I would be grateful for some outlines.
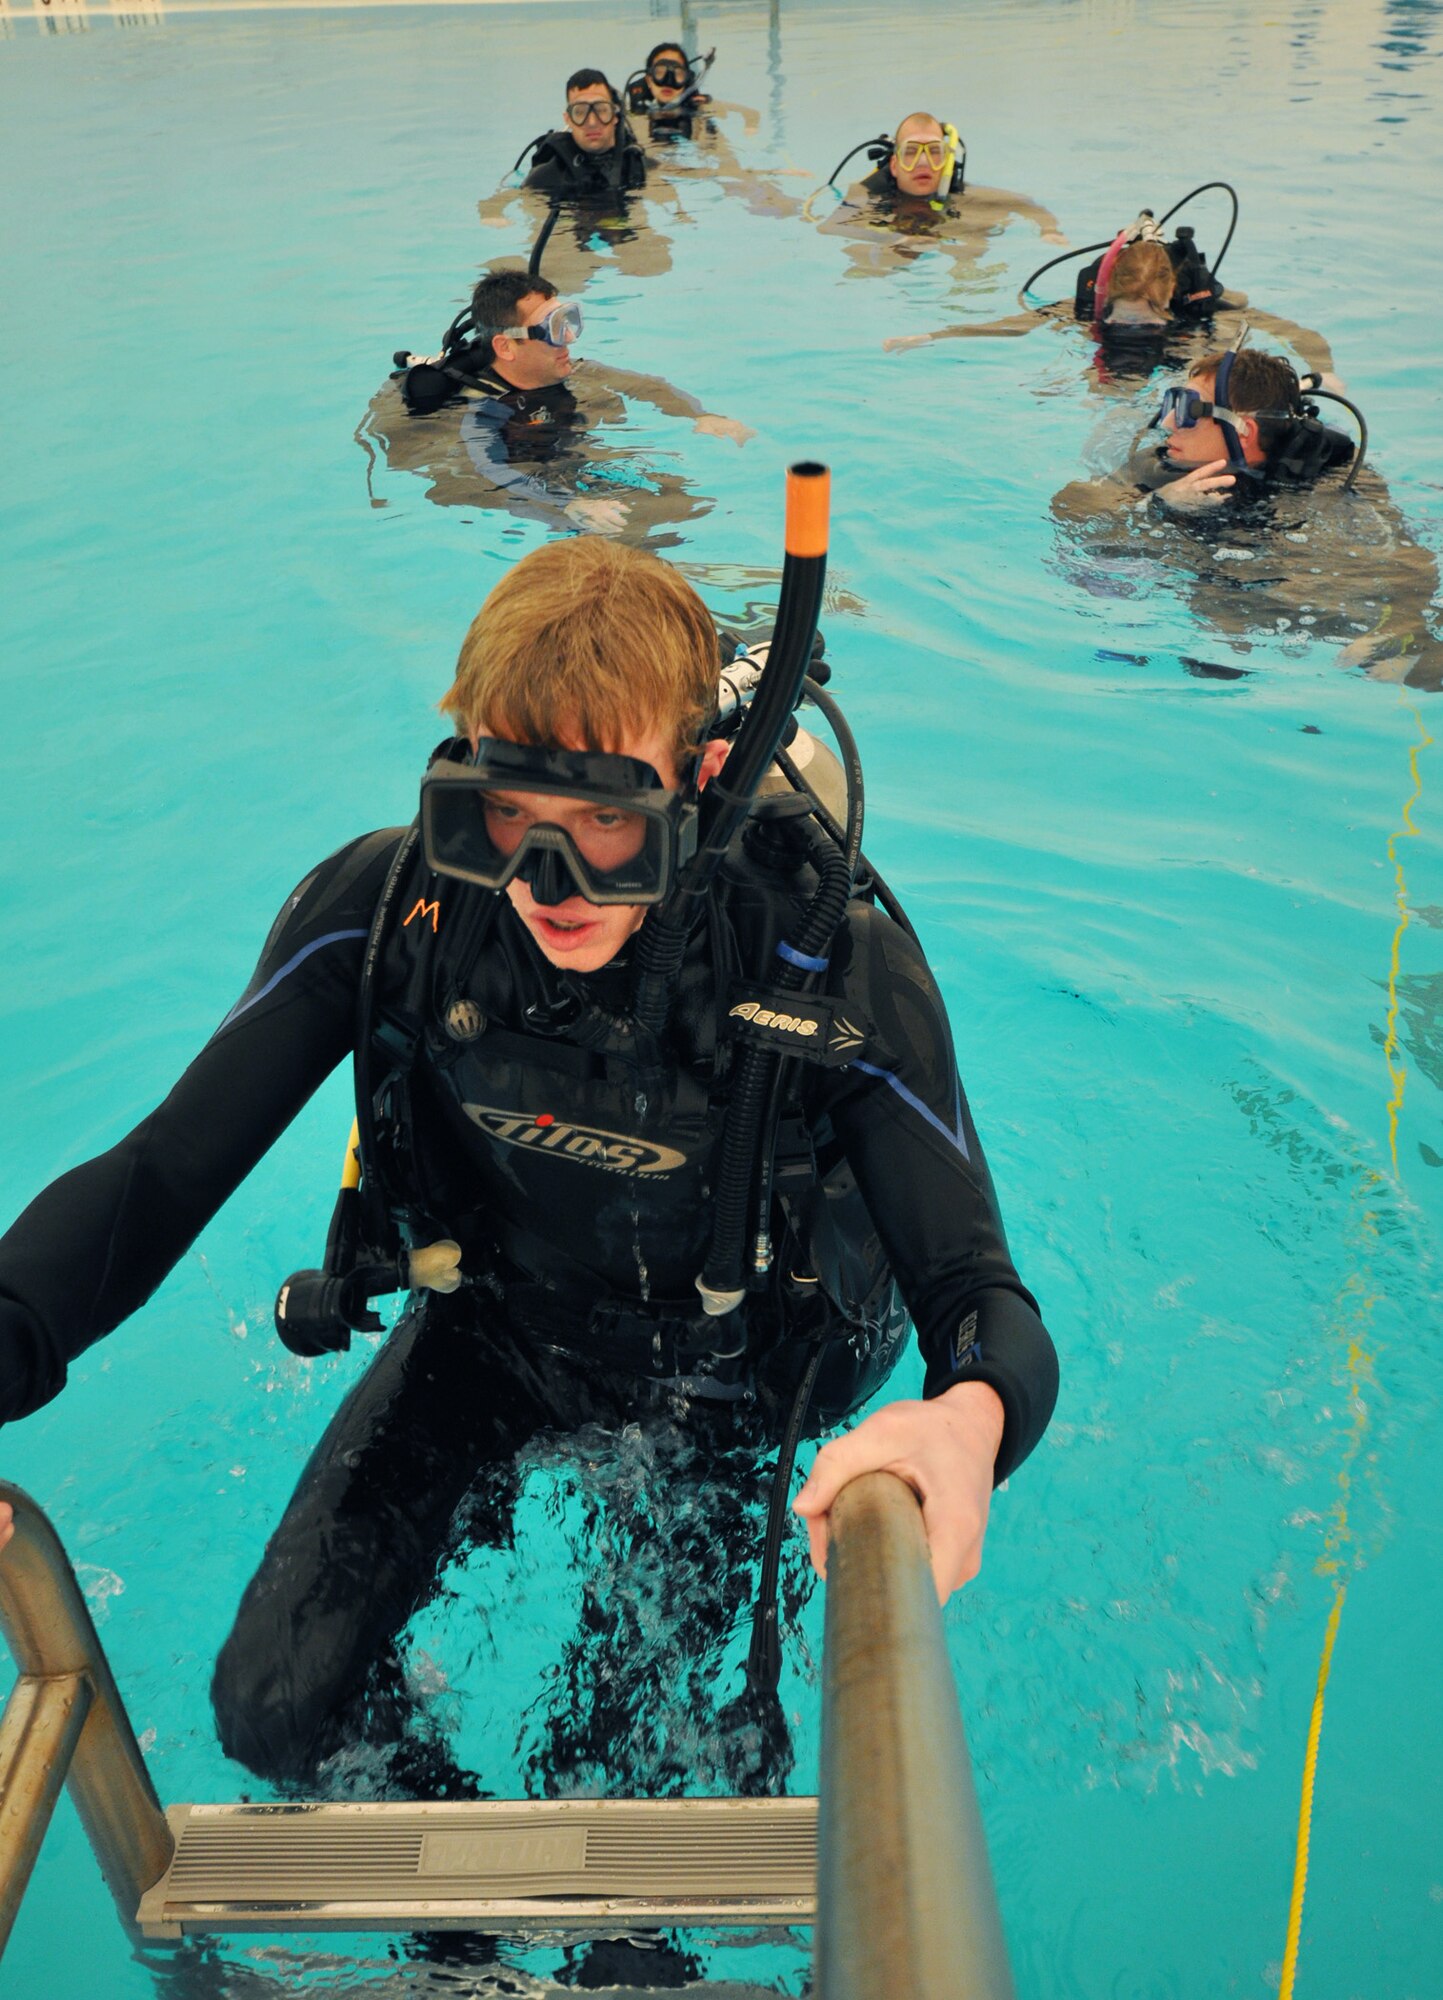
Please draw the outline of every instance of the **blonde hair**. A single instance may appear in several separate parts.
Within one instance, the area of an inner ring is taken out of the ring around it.
[[[1171,259],[1165,247],[1158,242],[1144,239],[1127,246],[1117,257],[1108,280],[1107,303],[1118,301],[1144,303],[1160,314],[1169,313],[1174,290],[1175,274]]]
[[[716,628],[697,594],[677,572],[652,555],[597,536],[554,541],[525,556],[492,590],[463,639],[454,682],[439,705],[463,734],[498,734],[540,747],[561,748],[561,737],[576,737],[597,750],[616,751],[626,736],[657,729],[671,740],[679,760],[696,746],[714,710],[720,661]]]

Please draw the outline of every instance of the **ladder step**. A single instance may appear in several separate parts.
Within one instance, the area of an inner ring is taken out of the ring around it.
[[[141,1899],[136,1921],[148,1938],[210,1932],[442,1929],[575,1932],[688,1925],[810,1924],[816,1911],[816,1799],[673,1799],[172,1806],[166,1814],[177,1845],[170,1869]]]

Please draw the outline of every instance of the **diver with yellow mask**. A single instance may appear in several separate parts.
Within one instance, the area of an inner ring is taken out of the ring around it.
[[[823,233],[848,238],[848,259],[856,275],[880,274],[898,269],[935,248],[953,257],[959,281],[977,264],[989,240],[1017,218],[1035,223],[1045,241],[1063,243],[1056,217],[1026,196],[998,188],[970,185],[966,179],[967,150],[955,124],[924,111],[905,116],[891,137],[884,133],[853,148],[835,168],[825,187],[837,192],[837,178],[854,154],[865,149],[873,170],[846,190],[831,213],[819,220],[818,212],[825,189],[811,196],[805,211]]]

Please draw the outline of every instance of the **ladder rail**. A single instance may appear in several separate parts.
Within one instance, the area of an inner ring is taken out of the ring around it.
[[[0,1721],[0,1954],[8,1940],[77,1740],[91,1704],[91,1687],[82,1674],[51,1677],[22,1676],[16,1683]]]
[[[917,1496],[897,1475],[877,1471],[843,1487],[832,1509],[827,1566],[815,1945],[818,1993],[832,2000],[1014,2000],[1014,1988]]]
[[[14,1881],[27,1843],[37,1847],[63,1775],[126,1929],[134,1933],[140,1895],[166,1872],[175,1844],[80,1588],[55,1529],[28,1493],[0,1480],[0,1500],[14,1509],[14,1536],[0,1554],[0,1626],[24,1685],[26,1681],[57,1683],[79,1678],[88,1690],[67,1749],[48,1788],[18,1783],[15,1762],[1,1773],[7,1786],[0,1800],[0,1881]],[[52,1692],[44,1704],[53,1711],[57,1698]]]

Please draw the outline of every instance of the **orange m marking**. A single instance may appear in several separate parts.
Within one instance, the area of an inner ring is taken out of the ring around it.
[[[403,928],[408,926],[418,915],[424,920],[429,915],[434,933],[438,931],[439,901],[427,901],[421,897],[403,922]]]

